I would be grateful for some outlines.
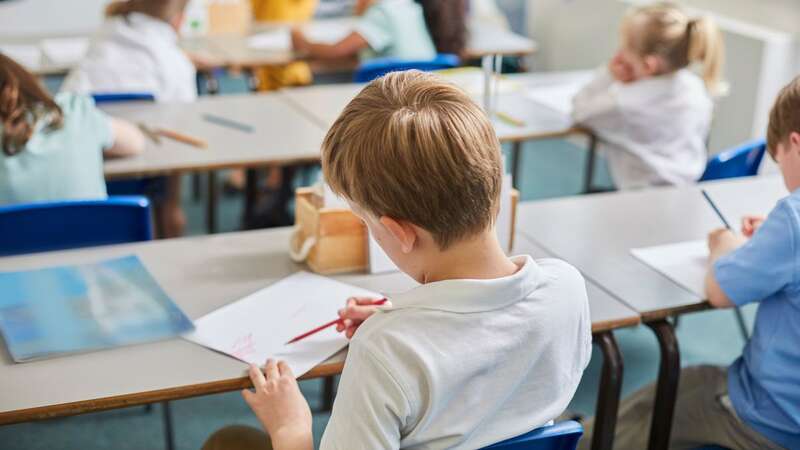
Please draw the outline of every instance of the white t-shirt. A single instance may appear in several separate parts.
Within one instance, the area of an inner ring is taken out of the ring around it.
[[[573,100],[573,117],[576,122],[590,128],[600,139],[600,147],[607,159],[614,182],[619,189],[632,189],[658,185],[685,185],[695,183],[703,173],[707,160],[706,142],[712,121],[713,103],[701,78],[687,69],[630,83],[615,81],[607,69],[602,69],[593,80],[579,92]]]
[[[158,102],[193,102],[197,96],[195,67],[178,45],[178,36],[174,29],[167,23],[144,14],[132,13],[125,16],[113,17],[107,20],[101,29],[93,38],[88,53],[82,62],[68,74],[62,86],[61,91],[87,94],[96,93],[152,93]]]
[[[331,417],[322,439],[321,449],[355,450],[394,449],[475,449],[523,434],[548,423],[564,411],[574,394],[591,354],[591,325],[584,280],[578,271],[563,261],[552,259],[536,261],[527,256],[513,258],[520,269],[512,276],[490,280],[449,280],[422,285],[404,294],[391,296],[392,308],[373,315],[361,326],[352,340]]]

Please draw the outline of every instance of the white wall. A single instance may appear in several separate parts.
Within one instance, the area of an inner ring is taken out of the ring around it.
[[[701,8],[699,12],[709,12],[716,16],[722,28],[727,50],[725,77],[731,86],[730,94],[718,102],[710,143],[710,150],[718,151],[764,133],[769,109],[778,90],[796,74],[800,72],[800,50],[796,40],[800,30],[800,0],[686,0],[686,4],[691,8]],[[528,25],[530,34],[539,41],[541,51],[532,58],[531,65],[535,70],[564,70],[596,67],[607,62],[617,46],[620,20],[631,3],[638,3],[642,0],[531,0],[528,12]]]
[[[51,34],[63,34],[78,33],[93,30],[102,22],[103,11],[104,5],[110,0],[13,0],[0,3],[0,35],[34,35],[46,33]]]

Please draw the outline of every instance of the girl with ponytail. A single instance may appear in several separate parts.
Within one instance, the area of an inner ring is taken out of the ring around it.
[[[620,48],[608,64],[573,100],[573,116],[577,122],[591,129],[599,137],[615,184],[620,190],[657,185],[684,185],[696,182],[703,172],[707,157],[706,143],[713,113],[713,96],[721,94],[724,89],[721,78],[724,50],[721,34],[713,21],[706,17],[690,17],[679,7],[671,3],[658,3],[632,9],[624,18],[620,36]]]

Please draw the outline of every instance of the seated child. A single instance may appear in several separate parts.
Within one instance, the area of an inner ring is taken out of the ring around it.
[[[158,102],[191,102],[197,99],[196,69],[185,52],[178,46],[178,34],[187,0],[122,0],[109,3],[106,10],[107,20],[98,33],[93,37],[88,53],[82,62],[68,74],[62,86],[61,91],[86,94],[101,93],[151,93]],[[186,219],[180,204],[181,180],[179,174],[168,177],[148,179],[146,192],[153,202],[158,233],[160,237],[175,237],[183,234]]]
[[[333,410],[322,440],[321,449],[480,448],[546,425],[563,411],[573,396],[591,354],[591,326],[584,282],[578,271],[560,259],[534,260],[529,256],[506,257],[493,229],[499,208],[501,183],[501,148],[488,117],[463,91],[431,74],[410,71],[393,73],[370,83],[344,110],[326,136],[322,150],[323,174],[333,190],[345,197],[383,249],[400,269],[420,283],[416,289],[390,297],[391,307],[365,306],[365,299],[350,299],[340,314],[346,324],[338,328],[352,339]],[[312,449],[311,413],[288,366],[282,362],[268,361],[263,373],[254,365],[249,372],[257,390],[242,393],[270,436],[253,429],[223,429],[209,440],[205,449],[230,448],[234,441],[260,448],[297,449]]]
[[[305,53],[314,58],[329,59],[343,59],[358,56],[361,61],[384,57],[411,60],[428,60],[436,57],[436,49],[426,26],[426,20],[422,7],[412,0],[356,0],[354,13],[360,17],[354,31],[340,41],[334,44],[311,43],[297,27],[292,32],[292,41],[294,50]]]
[[[800,448],[800,304],[800,77],[781,91],[771,112],[768,130],[768,151],[780,168],[790,195],[779,202],[767,218],[745,217],[741,236],[722,228],[709,234],[709,269],[706,279],[706,288],[709,301],[715,308],[729,308],[755,302],[759,303],[753,334],[740,357],[729,368],[709,366],[691,367],[682,370],[672,432],[671,449],[689,449],[711,444],[734,450]],[[615,449],[641,449],[647,447],[647,432],[656,388],[652,384],[622,402],[615,440]],[[582,439],[580,448],[589,449],[589,439]],[[590,422],[586,427],[586,436],[590,435],[592,427]]]
[[[0,53],[0,174],[0,205],[18,203],[75,199],[101,199],[106,197],[106,188],[103,175],[103,156],[123,156],[136,154],[144,149],[144,136],[135,126],[122,120],[110,118],[96,108],[91,98],[72,94],[60,94],[53,98],[34,76],[13,60]]]
[[[621,47],[606,69],[601,70],[594,79],[577,94],[573,101],[573,117],[576,122],[590,128],[600,139],[602,149],[608,161],[612,178],[618,189],[630,189],[658,185],[682,185],[695,183],[703,173],[707,159],[706,143],[713,115],[713,102],[710,95],[719,92],[723,45],[719,31],[710,18],[690,18],[679,8],[667,2],[634,8],[625,18],[621,30]],[[688,68],[693,62],[703,65],[703,78],[698,77]]]

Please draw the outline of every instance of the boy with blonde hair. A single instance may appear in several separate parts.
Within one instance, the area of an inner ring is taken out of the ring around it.
[[[552,259],[535,261],[529,256],[506,257],[493,230],[498,211],[502,172],[500,145],[486,114],[459,89],[430,74],[411,71],[391,74],[370,83],[345,109],[327,134],[322,149],[323,172],[332,189],[346,198],[380,245],[400,269],[422,284],[413,290],[391,297],[391,307],[367,307],[365,299],[350,299],[340,314],[346,323],[338,329],[352,338],[332,415],[322,439],[321,449],[481,448],[547,424],[565,409],[576,389],[591,353],[591,327],[584,282],[579,272],[564,262]],[[250,367],[255,390],[242,393],[270,436],[248,428],[223,429],[210,439],[205,448],[233,448],[232,441],[263,448],[296,449],[312,449],[311,413],[287,364],[268,361],[264,370]]]

